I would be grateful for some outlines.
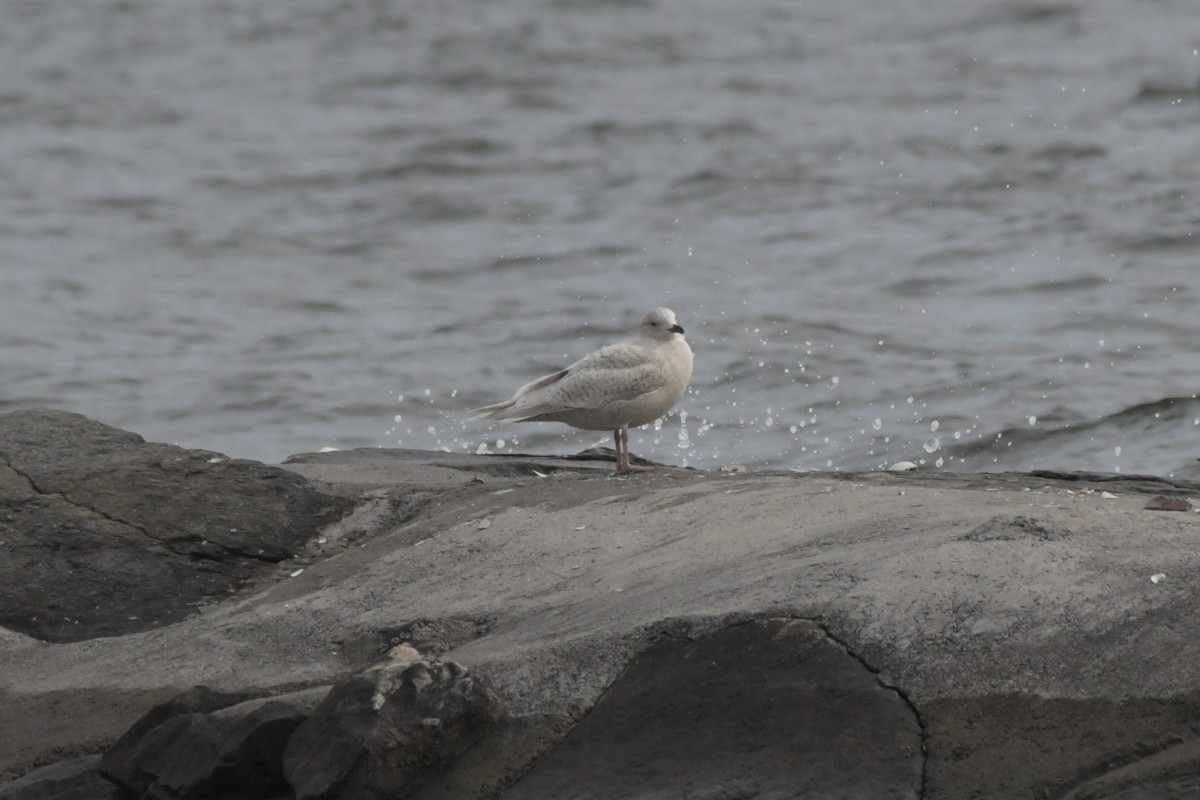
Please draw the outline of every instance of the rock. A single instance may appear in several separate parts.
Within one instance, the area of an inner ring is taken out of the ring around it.
[[[294,472],[249,461],[228,459],[220,454],[146,442],[140,437],[64,411],[33,410],[0,414],[0,614],[0,625],[47,641],[60,642],[124,634],[176,621],[191,612],[198,601],[228,592],[272,562],[291,557],[322,526],[341,515],[348,503],[320,493]]]
[[[81,757],[49,765],[33,771],[18,779],[0,786],[0,800],[123,800],[129,796],[115,784],[102,776],[97,769],[98,755]]]
[[[460,756],[485,736],[500,718],[500,702],[491,690],[457,663],[423,660],[413,661],[410,653],[400,652],[397,660],[370,669],[336,685],[322,703],[292,737],[284,757],[284,773],[298,800],[337,798],[341,800],[375,800],[416,798]]]
[[[1200,718],[1200,698],[1194,692],[1179,698],[1140,697],[1118,702],[1096,697],[1064,698],[1017,694],[931,700],[918,705],[927,731],[927,798],[951,800],[961,797],[996,798],[1054,798],[1076,800],[1129,797],[1121,793],[1134,785],[1153,790],[1144,798],[1191,798],[1199,795],[1155,790],[1177,780],[1200,785],[1200,737],[1196,736],[1196,720]]]
[[[963,541],[983,542],[1004,541],[1013,541],[1021,539],[1027,539],[1047,541],[1059,541],[1071,535],[1068,528],[1060,524],[1023,515],[1009,516],[1005,515],[992,518],[961,537]]]
[[[1200,579],[1200,515],[1144,512],[1153,495],[1200,497],[1200,485],[1147,478],[1003,474],[709,472],[670,470],[619,478],[560,460],[507,458],[494,469],[480,457],[359,451],[295,464],[322,492],[364,499],[357,513],[340,519],[336,547],[292,578],[265,579],[178,622],[130,634],[55,645],[0,633],[0,773],[15,776],[32,765],[102,749],[147,708],[185,686],[210,681],[253,696],[357,675],[295,731],[285,751],[286,775],[304,796],[399,797],[440,800],[549,795],[605,797],[608,791],[660,786],[654,767],[684,780],[694,798],[779,797],[785,781],[808,780],[837,797],[837,780],[855,780],[850,797],[888,785],[910,796],[918,773],[923,800],[1184,796],[1200,773],[1200,617],[1194,612]],[[504,706],[502,720],[464,705],[462,725],[440,740],[420,722],[434,717],[394,699],[373,708],[376,690],[402,684],[406,669],[429,671],[428,692],[454,692],[429,652],[487,682],[485,707]],[[15,472],[0,472],[9,501],[0,518],[57,501]],[[396,661],[412,661],[406,641],[425,654],[415,663],[359,674],[393,648]],[[791,742],[806,770],[787,763],[774,739]],[[695,773],[685,777],[678,765],[694,754]],[[392,725],[412,747],[393,747]]]
[[[254,797],[281,794],[288,790],[282,776],[281,761],[288,738],[307,716],[305,712],[283,703],[266,703],[245,716],[230,718],[216,715],[186,714],[172,718],[150,732],[141,742],[133,766],[149,781],[144,797],[183,798],[204,798],[235,793]]]
[[[1169,497],[1162,495],[1157,495],[1149,500],[1143,508],[1150,510],[1187,511],[1192,509],[1192,503],[1185,498],[1177,497]]]
[[[191,712],[175,713],[160,707],[136,726],[104,759],[104,772],[134,794],[148,798],[272,797],[289,792],[282,773],[282,757],[289,738],[328,692],[327,686],[276,697],[258,698],[217,709],[204,710],[219,698],[200,687],[174,703],[174,708],[194,708]]]
[[[104,754],[99,764],[99,769],[106,777],[137,795],[144,793],[153,782],[153,776],[143,772],[138,762],[140,748],[150,733],[172,719],[182,716],[200,715],[239,704],[252,699],[248,694],[230,694],[215,691],[205,686],[196,686],[163,703],[154,706],[127,731]]]
[[[423,490],[440,491],[461,487],[487,479],[534,478],[539,473],[544,475],[564,472],[608,475],[612,473],[614,456],[611,448],[590,449],[571,456],[552,456],[434,452],[397,448],[360,448],[351,450],[295,454],[286,459],[284,466],[306,477],[314,476],[340,486],[353,486],[359,489],[404,486]]]
[[[722,628],[695,641],[671,638],[655,643],[635,659],[564,742],[505,793],[501,800],[555,800],[572,797],[755,798],[793,797],[918,798],[921,789],[922,733],[918,717],[899,692],[881,685],[876,676],[811,622],[791,619],[768,619]]]
[[[1192,739],[1163,749],[1086,781],[1061,798],[1063,800],[1157,800],[1193,798],[1200,797],[1200,740]]]

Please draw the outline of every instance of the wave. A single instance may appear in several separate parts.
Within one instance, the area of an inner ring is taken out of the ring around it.
[[[1168,475],[1200,473],[1200,399],[1195,395],[1188,397],[1170,397],[1134,405],[1114,413],[1091,420],[1065,422],[1052,427],[1043,420],[1030,425],[1009,427],[971,442],[952,445],[943,449],[943,457],[958,470],[981,471],[1055,468],[1104,471],[1134,471]]]

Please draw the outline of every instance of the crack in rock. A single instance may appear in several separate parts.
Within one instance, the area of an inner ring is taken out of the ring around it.
[[[920,730],[921,748],[919,763],[918,798],[923,798],[925,794],[926,764],[928,756],[928,733],[925,721],[919,709],[907,691],[898,685],[885,679],[882,670],[873,665],[864,657],[851,648],[848,642],[835,634],[824,621],[820,619],[797,617],[818,627],[827,638],[874,676],[879,686],[896,694],[907,707],[913,716]]]
[[[693,619],[691,632],[681,619],[666,623],[670,630],[645,629],[645,647],[633,655],[573,728],[500,795],[506,800],[546,800],[593,790],[605,796],[676,796],[681,786],[715,797],[791,796],[800,785],[813,796],[896,796],[896,786],[907,786],[904,796],[922,796],[925,790],[925,734],[923,721],[905,693],[881,680],[879,674],[815,620],[773,613],[742,620]]]
[[[99,509],[77,501],[64,493],[46,491],[30,476],[14,465],[9,458],[0,451],[0,460],[17,475],[28,483],[30,487],[38,496],[48,498],[56,498],[73,507],[96,515],[110,522],[124,526],[143,535],[152,540],[161,542],[163,540],[153,535],[144,528],[126,520],[115,517]]]
[[[37,409],[0,415],[0,465],[5,489],[0,508],[17,542],[0,563],[0,578],[10,589],[0,595],[0,626],[47,641],[66,642],[141,631],[175,622],[194,612],[197,605],[235,590],[264,569],[299,554],[314,535],[350,507],[350,499],[322,492],[300,475],[278,467],[153,442],[68,412]]]

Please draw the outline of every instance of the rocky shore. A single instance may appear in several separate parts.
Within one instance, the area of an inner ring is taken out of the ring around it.
[[[1200,515],[1178,500],[1200,497],[1199,485],[1143,475],[705,472],[670,468],[629,476],[614,476],[610,452],[558,458],[368,450],[300,455],[277,467],[159,444],[64,411],[34,410],[0,415],[0,800],[132,798],[504,798],[1123,798],[1200,797]]]

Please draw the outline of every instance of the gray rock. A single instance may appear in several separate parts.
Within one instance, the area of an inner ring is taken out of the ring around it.
[[[150,780],[144,798],[206,798],[234,793],[253,797],[278,795],[288,790],[282,776],[281,761],[288,738],[307,716],[303,711],[282,703],[268,703],[241,717],[231,718],[200,714],[187,714],[174,717],[153,730],[140,743],[134,762],[137,771]]]
[[[814,780],[837,797],[834,770],[857,777],[861,793],[889,784],[910,795],[918,773],[923,800],[1186,796],[1195,783],[1200,702],[1200,617],[1194,612],[1200,571],[1200,515],[1146,513],[1145,498],[1164,493],[1200,497],[1200,485],[1146,478],[1039,475],[708,473],[673,469],[620,477],[561,460],[360,451],[305,458],[292,465],[325,492],[364,498],[359,510],[319,533],[329,554],[293,577],[267,581],[176,623],[133,634],[55,645],[0,635],[0,770],[15,776],[32,764],[100,748],[143,709],[182,686],[218,679],[230,691],[337,682],[364,669],[398,640],[414,641],[485,680],[505,709],[503,720],[465,727],[451,740],[395,749],[386,734],[394,720],[372,708],[374,680],[322,709],[324,725],[303,724],[289,741],[289,775],[311,781],[307,794],[457,800],[564,790],[603,798],[611,787],[655,786],[650,755],[670,772],[695,750],[698,780],[686,788],[693,798],[765,796],[789,779]],[[753,726],[780,727],[814,765],[800,775]],[[11,510],[55,500],[14,472],[7,479]],[[392,771],[380,753],[439,752],[442,765],[421,773],[411,761]],[[320,762],[322,744],[301,749],[301,732],[320,742],[323,728],[343,741]],[[348,765],[358,756],[377,767],[373,784]],[[720,722],[737,720],[745,739],[730,739]],[[812,752],[827,739],[830,774]],[[696,694],[713,698],[718,711],[686,702]],[[409,713],[398,729],[407,732],[426,717]],[[859,742],[877,763],[854,762]],[[665,787],[655,798],[683,798],[683,790]],[[923,748],[912,748],[914,714]],[[809,716],[782,723],[800,705]],[[704,659],[726,667],[706,674]],[[748,772],[729,753],[756,765]]]
[[[135,795],[152,800],[159,798],[267,798],[290,794],[282,773],[282,756],[290,736],[328,693],[328,686],[276,697],[258,698],[219,708],[212,707],[230,699],[198,687],[145,717],[105,758],[104,771]]]
[[[964,541],[984,542],[1001,541],[1013,541],[1021,539],[1028,539],[1048,541],[1057,541],[1070,537],[1070,530],[1065,526],[1041,520],[1025,515],[997,516],[980,525],[962,537]]]
[[[501,706],[495,694],[482,682],[455,663],[406,659],[380,665],[338,684],[292,737],[284,757],[284,772],[298,799],[337,798],[341,800],[399,800],[418,797],[427,786],[440,780],[450,764],[486,736],[500,719]]]
[[[146,442],[140,437],[64,411],[33,410],[0,414],[0,616],[0,625],[50,642],[75,641],[142,630],[178,620],[192,611],[198,601],[225,593],[271,564],[295,554],[320,527],[341,515],[347,503],[317,491],[294,472],[249,461],[228,459],[220,454]]]
[[[99,764],[99,769],[104,776],[137,796],[144,794],[156,780],[155,774],[143,769],[145,761],[141,754],[143,745],[150,734],[171,720],[183,717],[192,717],[236,705],[251,699],[247,694],[230,694],[217,692],[205,686],[196,686],[167,701],[153,707],[121,736],[115,744],[105,752]]]
[[[919,797],[922,767],[922,731],[916,714],[900,694],[880,684],[878,677],[811,622],[789,619],[768,619],[726,627],[694,641],[672,637],[653,644],[632,662],[567,739],[502,796],[503,800],[584,800],[588,798],[752,798],[766,800],[801,797],[873,799]]]
[[[123,800],[129,796],[114,783],[103,777],[97,769],[99,755],[81,757],[49,765],[33,771],[18,779],[0,786],[0,800]]]

